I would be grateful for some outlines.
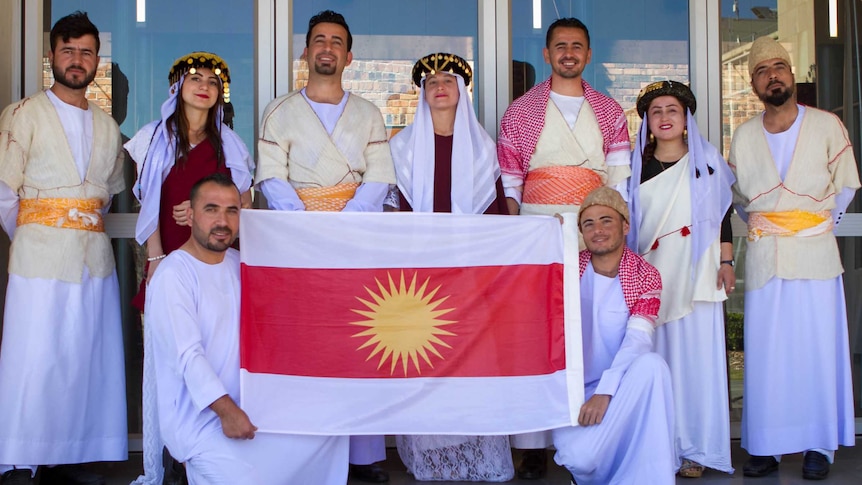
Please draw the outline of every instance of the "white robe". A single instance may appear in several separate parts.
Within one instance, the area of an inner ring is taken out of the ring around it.
[[[766,283],[747,285],[745,296],[745,347],[744,404],[742,420],[742,446],[753,456],[779,455],[815,449],[833,452],[840,445],[855,445],[853,395],[850,363],[848,329],[841,265],[833,233],[828,232],[810,237],[783,237],[767,236],[748,244],[747,281],[750,272]],[[784,133],[770,134],[763,128],[761,116],[750,120],[740,127],[734,137],[731,159],[737,171],[736,201],[747,211],[828,210],[834,214],[844,211],[850,195],[859,187],[858,172],[845,129],[835,115],[801,105],[794,125]]]
[[[145,311],[156,367],[157,397],[162,438],[174,457],[185,463],[190,484],[285,484],[306,483],[343,485],[347,478],[348,439],[344,437],[299,436],[258,433],[253,440],[232,440],[223,434],[220,419],[208,406],[225,393],[239,404],[239,313],[240,297],[239,252],[229,248],[222,263],[212,265],[201,262],[183,250],[176,251],[163,260],[148,287]]]
[[[611,394],[610,404],[601,423],[593,426],[560,428],[553,431],[554,444],[557,449],[555,461],[568,469],[579,485],[632,484],[646,485],[675,483],[674,473],[678,466],[673,444],[673,404],[669,372],[663,358],[649,351],[653,344],[649,331],[630,319],[619,278],[609,278],[597,275],[589,263],[581,279],[581,309],[583,333],[585,398],[589,399],[594,393]]]
[[[104,277],[93,277],[85,263],[80,282],[36,277],[30,278],[10,272],[6,298],[0,366],[0,472],[9,465],[49,465],[104,461],[122,461],[127,459],[127,430],[124,364],[118,282],[115,271]],[[110,173],[90,173],[90,162],[97,159],[108,166],[119,154],[119,133],[115,123],[93,104],[88,111],[67,105],[48,92],[38,94],[21,102],[19,116],[37,116],[27,110],[44,104],[46,95],[56,111],[56,117],[49,117],[45,124],[35,128],[32,140],[68,153],[67,159],[55,159],[57,169],[71,163],[76,175],[87,183],[100,185],[115,178]],[[14,235],[19,195],[5,183],[0,183],[1,219],[8,234]],[[12,240],[21,244],[34,244],[23,231]],[[117,151],[92,153],[102,146],[116,147]],[[46,175],[30,173],[25,166],[25,176],[36,177]],[[93,141],[93,131],[106,138]],[[73,251],[67,257],[84,257]],[[44,249],[59,252],[60,246]],[[111,193],[123,187],[114,185]],[[8,162],[0,152],[0,161]]]

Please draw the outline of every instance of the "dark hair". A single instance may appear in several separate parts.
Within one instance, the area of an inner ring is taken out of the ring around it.
[[[308,29],[306,35],[306,48],[310,45],[312,31],[315,26],[321,23],[333,23],[341,26],[347,31],[347,51],[350,52],[352,48],[353,39],[348,25],[344,17],[340,14],[331,10],[324,10],[313,16],[309,19]]]
[[[221,187],[230,188],[234,188],[239,195],[239,190],[229,175],[219,172],[215,172],[202,178],[194,184],[191,190],[189,199],[191,204],[193,205],[197,198],[201,187],[208,183],[213,183]]]
[[[166,126],[169,137],[176,137],[177,142],[176,147],[175,159],[182,167],[186,163],[188,154],[192,148],[189,139],[189,126],[187,117],[185,113],[185,104],[182,98],[182,85],[181,83],[176,106],[175,112],[168,117]],[[221,121],[219,117],[219,110],[223,105],[224,101],[221,91],[221,80],[219,80],[219,92],[216,98],[216,103],[209,109],[204,127],[207,139],[215,150],[218,164],[222,165],[225,161],[221,141]],[[184,84],[187,74],[182,79]]]
[[[558,28],[577,28],[583,31],[587,40],[587,48],[590,48],[590,37],[588,29],[582,21],[573,17],[568,18],[559,18],[550,25],[546,34],[546,48],[550,49],[551,45],[550,45],[553,33]]]
[[[63,42],[67,42],[72,38],[76,39],[89,34],[95,36],[96,48],[96,55],[100,51],[100,45],[99,32],[97,28],[90,20],[86,12],[77,11],[60,19],[53,26],[50,33],[50,43],[51,51],[54,51],[58,38],[62,38]]]

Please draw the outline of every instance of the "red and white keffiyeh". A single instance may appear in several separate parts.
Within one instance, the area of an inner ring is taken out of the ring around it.
[[[512,103],[503,116],[497,143],[497,151],[502,173],[522,178],[526,176],[531,158],[544,127],[546,111],[551,89],[551,78],[533,88]],[[603,138],[603,149],[606,159],[611,152],[624,151],[627,155],[630,150],[630,143],[625,115],[618,103],[611,98],[593,89],[586,81],[582,81],[585,100],[589,103],[596,115]]]
[[[638,316],[647,320],[655,327],[661,302],[660,298],[662,287],[661,277],[657,269],[627,247],[624,248],[618,275],[630,316]],[[579,273],[582,277],[591,258],[591,253],[587,250],[582,250],[579,255]]]

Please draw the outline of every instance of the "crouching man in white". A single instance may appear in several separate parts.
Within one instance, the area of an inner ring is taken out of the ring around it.
[[[240,366],[239,356],[240,276],[239,253],[230,247],[238,235],[241,202],[239,192],[229,177],[215,173],[199,181],[192,189],[188,213],[193,235],[180,249],[171,253],[159,266],[148,287],[145,312],[149,338],[153,337],[160,425],[162,437],[172,455],[185,464],[190,484],[293,484],[306,483],[343,485],[347,481],[348,441],[346,437],[297,436],[259,433],[244,411],[238,407]]]
[[[654,328],[660,305],[661,279],[657,270],[625,246],[625,237],[629,229],[629,211],[620,194],[611,188],[603,187],[590,192],[580,207],[579,224],[587,249],[580,253],[582,339],[583,343],[585,399],[578,418],[580,426],[554,430],[555,461],[569,470],[577,485],[600,484],[673,484],[678,462],[674,450],[673,402],[669,370],[661,357],[653,352]]]

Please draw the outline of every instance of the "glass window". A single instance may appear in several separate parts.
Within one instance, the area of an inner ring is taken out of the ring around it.
[[[474,81],[470,86],[476,86],[476,56],[478,49],[478,2],[459,0],[350,0],[344,1],[293,2],[293,88],[298,89],[304,87],[308,77],[308,65],[302,57],[309,18],[321,10],[332,9],[344,15],[354,39],[352,50],[354,62],[344,70],[343,84],[346,89],[367,99],[379,107],[391,136],[404,127],[412,123],[418,102],[418,90],[411,81],[412,67],[418,59],[430,53],[445,52],[460,55],[474,68]]]
[[[669,79],[689,82],[689,21],[688,0],[670,0],[661,2],[616,0],[597,2],[558,2],[554,0],[512,0],[512,30],[513,92],[515,97],[536,83],[541,82],[550,76],[550,67],[544,62],[542,50],[545,46],[546,28],[557,18],[576,17],[585,23],[589,30],[592,53],[591,63],[584,71],[583,78],[596,89],[613,97],[627,113],[631,138],[641,123],[634,106],[640,89],[653,81]]]

